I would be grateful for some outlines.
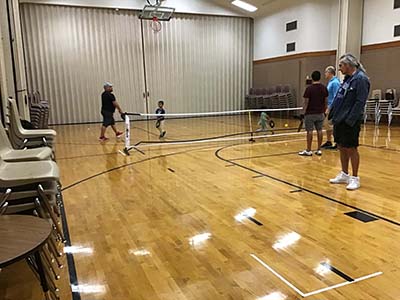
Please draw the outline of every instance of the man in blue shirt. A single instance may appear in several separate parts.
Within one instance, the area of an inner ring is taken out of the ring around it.
[[[337,93],[330,110],[329,117],[334,126],[334,137],[340,151],[340,157],[342,170],[335,178],[330,180],[330,183],[334,184],[347,183],[347,190],[357,190],[360,186],[360,179],[358,175],[359,164],[360,158],[358,150],[359,142],[359,135],[364,113],[364,108],[369,95],[370,85],[369,79],[363,66],[353,54],[345,54],[339,60],[339,66],[340,70],[346,77]],[[350,177],[348,169],[350,160],[351,162],[353,174]]]
[[[330,109],[333,103],[335,97],[340,87],[340,82],[338,78],[336,76],[336,68],[332,66],[328,66],[325,71],[325,77],[328,81],[327,89],[328,91],[328,107],[326,112],[326,116],[328,116],[329,112]],[[333,126],[332,122],[329,121],[327,117],[326,117],[324,122],[324,126],[326,130],[327,140],[321,147],[321,148],[326,149],[337,149],[337,145],[333,146],[332,139]]]

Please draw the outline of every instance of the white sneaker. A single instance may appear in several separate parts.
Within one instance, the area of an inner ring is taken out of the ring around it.
[[[334,178],[329,180],[331,182],[329,183],[336,184],[347,183],[348,185],[350,178],[350,176],[342,171]]]
[[[304,151],[299,152],[298,155],[303,156],[312,156],[312,151],[302,150]]]
[[[346,188],[348,189],[346,190],[355,190],[359,188],[360,188],[360,179],[359,177],[351,176],[350,175],[349,183]]]
[[[322,151],[320,150],[318,150],[313,153],[318,156],[322,156]]]

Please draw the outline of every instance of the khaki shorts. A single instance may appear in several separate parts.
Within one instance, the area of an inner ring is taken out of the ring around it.
[[[328,116],[326,116],[324,120],[324,124],[323,125],[326,131],[327,130],[333,130],[333,125],[331,120],[328,120]]]

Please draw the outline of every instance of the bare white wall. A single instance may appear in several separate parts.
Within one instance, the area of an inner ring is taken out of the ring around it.
[[[175,7],[177,12],[185,13],[208,14],[225,15],[240,16],[241,14],[236,10],[221,6],[211,0],[166,0],[163,4],[163,6]],[[20,3],[34,3],[49,4],[60,5],[83,6],[116,8],[131,9],[142,9],[147,2],[144,0],[95,0],[97,1],[89,0],[20,0]]]
[[[337,48],[338,18],[338,5],[336,0],[281,0],[272,3],[266,7],[264,16],[255,17],[254,26],[254,58],[255,60],[275,57],[290,54],[315,51],[331,50]],[[286,32],[286,23],[294,20],[298,20],[298,29],[290,32]],[[286,53],[286,44],[289,42],[296,42],[296,52]]]
[[[393,0],[364,0],[364,16],[363,39],[362,44],[364,45],[387,42],[398,40],[400,40],[400,36],[395,38],[393,35],[394,31],[394,25],[400,25],[400,9],[393,10],[394,4]]]

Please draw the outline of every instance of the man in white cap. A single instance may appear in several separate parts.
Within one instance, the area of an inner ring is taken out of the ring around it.
[[[106,130],[108,126],[111,126],[113,131],[114,131],[117,138],[120,138],[123,134],[122,132],[118,131],[115,125],[114,115],[115,109],[119,109],[118,110],[121,115],[123,112],[120,106],[116,100],[115,95],[111,92],[113,92],[113,85],[109,82],[104,82],[104,91],[101,95],[102,101],[101,113],[103,117],[103,121],[101,129],[101,133],[99,139],[99,140],[103,142],[109,139],[105,135]]]

